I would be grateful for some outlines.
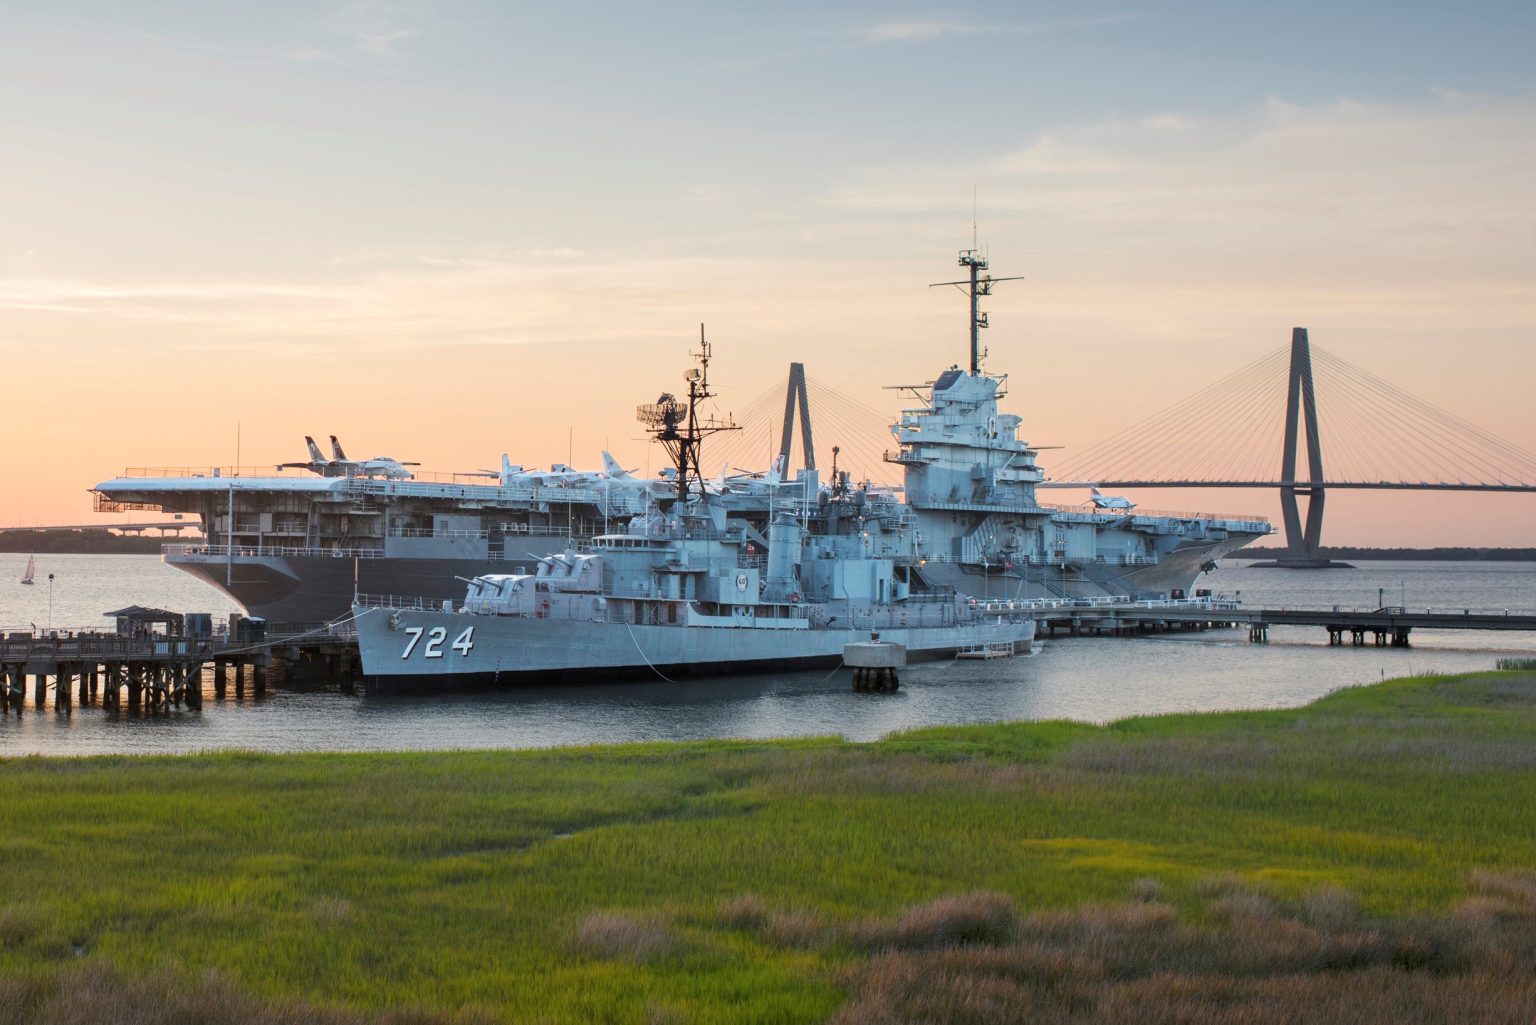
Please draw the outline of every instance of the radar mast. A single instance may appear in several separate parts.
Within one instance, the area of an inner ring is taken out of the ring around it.
[[[700,417],[699,403],[715,395],[709,389],[707,375],[712,349],[701,323],[700,328],[699,352],[691,353],[700,365],[684,373],[688,388],[686,403],[669,393],[663,393],[654,404],[641,405],[637,409],[637,418],[664,446],[671,457],[676,474],[676,502],[685,506],[688,499],[689,475],[703,481],[700,465],[700,449],[703,438],[718,432],[741,429],[728,419],[720,420],[713,417]]]
[[[953,286],[960,287],[968,293],[970,308],[970,358],[969,369],[972,376],[981,373],[981,364],[986,354],[980,347],[979,331],[989,326],[987,313],[980,310],[980,298],[990,295],[993,284],[1004,281],[1022,280],[1023,276],[995,278],[983,273],[988,267],[988,259],[976,248],[960,251],[958,260],[959,266],[969,269],[969,279],[938,283],[929,287]]]

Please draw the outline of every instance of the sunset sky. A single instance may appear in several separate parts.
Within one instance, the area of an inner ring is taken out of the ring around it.
[[[0,525],[93,522],[88,487],[131,466],[234,463],[261,465],[303,457],[302,435],[338,434],[357,458],[386,453],[444,471],[492,466],[504,450],[522,464],[596,466],[605,444],[628,466],[656,465],[633,421],[634,406],[678,387],[701,321],[717,347],[712,376],[726,409],[755,399],[793,361],[858,401],[893,414],[901,402],[880,386],[923,381],[965,354],[963,298],[927,284],[952,278],[974,220],[996,275],[1025,275],[990,299],[989,368],[1012,375],[1008,402],[1031,442],[1079,451],[1278,348],[1303,324],[1317,345],[1527,450],[1536,450],[1536,5],[1521,3],[808,4],[11,2],[0,4],[0,367]],[[1536,545],[1536,496],[1331,495],[1326,541],[1345,545]],[[1279,514],[1271,492],[1147,493],[1142,505]],[[1382,464],[1413,472],[1412,434],[1379,439]]]

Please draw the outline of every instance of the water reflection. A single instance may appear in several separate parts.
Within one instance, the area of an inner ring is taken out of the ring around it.
[[[237,748],[270,751],[540,747],[686,739],[837,735],[861,742],[906,729],[941,724],[1060,718],[1102,722],[1127,716],[1200,710],[1296,706],[1342,686],[1421,672],[1487,669],[1501,651],[1536,655],[1536,636],[1468,632],[1415,635],[1412,649],[1328,647],[1322,630],[1274,628],[1268,645],[1248,644],[1245,630],[1124,638],[1043,640],[1032,655],[1005,661],[924,663],[903,670],[901,692],[893,696],[853,694],[848,670],[663,682],[658,680],[492,692],[370,697],[312,690],[278,690],[217,698],[205,679],[203,710],[150,714],[77,707],[70,715],[49,710],[0,719],[0,754],[66,754],[193,751]],[[1397,564],[1384,570],[1304,574],[1224,568],[1217,575],[1224,589],[1243,588],[1248,605],[1354,605],[1355,591],[1374,601],[1377,581],[1391,577],[1418,604],[1500,604],[1536,608],[1536,565]]]

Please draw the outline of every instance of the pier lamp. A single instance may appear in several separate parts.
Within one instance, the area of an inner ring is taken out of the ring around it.
[[[54,574],[50,572],[48,575],[49,587],[49,601],[48,624],[48,631],[51,636],[52,632],[51,625],[51,620],[53,604],[53,588]]]

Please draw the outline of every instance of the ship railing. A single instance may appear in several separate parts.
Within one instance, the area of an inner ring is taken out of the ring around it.
[[[358,607],[413,611],[448,612],[458,611],[463,608],[463,603],[452,600],[414,596],[367,594],[360,593],[354,597],[354,604]]]
[[[892,554],[892,559],[901,565],[915,565],[920,567],[928,563],[945,564],[987,565],[1008,569],[1025,567],[1056,568],[1062,566],[1063,558],[1060,553],[1007,553],[1000,562],[966,558],[945,554]],[[1132,566],[1144,566],[1157,565],[1158,557],[1143,555],[1122,555],[1109,558],[1102,554],[1091,557],[1093,562]],[[1070,566],[1078,566],[1089,558],[1069,551],[1066,556],[1066,563]]]
[[[1239,513],[1145,509],[1138,506],[1130,510],[1118,510],[1100,509],[1090,503],[1075,505],[1066,505],[1042,503],[1040,508],[1051,512],[1095,517],[1140,519],[1145,518],[1158,518],[1180,520],[1204,520],[1228,529],[1253,530],[1268,533],[1271,529],[1271,524],[1266,518],[1249,513]]]
[[[355,637],[356,629],[350,618],[337,620],[300,622],[278,622],[268,621],[265,630],[265,642],[270,643],[281,643],[301,639],[325,637],[340,638]]]
[[[333,546],[286,546],[205,544],[201,545],[179,544],[167,544],[162,546],[162,555],[166,558],[275,558],[298,557],[355,558],[382,558],[386,555],[382,549]]]
[[[456,480],[435,481],[424,479],[408,480],[357,476],[338,479],[344,482],[339,486],[352,493],[379,496],[473,499],[477,501],[498,500],[513,502],[549,502],[555,504],[578,504],[601,505],[605,500],[615,506],[625,504],[619,500],[626,490],[601,482],[537,484],[533,483],[513,482],[503,485],[498,482],[469,484]]]
[[[501,489],[500,481],[482,482],[473,480],[487,475],[478,472],[450,473],[414,471],[411,478],[390,478],[377,473],[372,475],[362,472],[327,477],[304,467],[287,467],[270,464],[252,465],[186,466],[152,466],[126,467],[120,476],[126,478],[275,478],[316,480],[320,479],[333,480],[351,485],[405,485],[450,486],[473,489],[481,493],[492,488]]]
[[[1005,600],[993,599],[988,600],[978,599],[971,599],[967,604],[969,608],[977,612],[986,614],[1019,611],[1031,611],[1036,607],[1033,600],[1025,599],[1009,599]]]
[[[488,539],[489,534],[488,530],[436,530],[432,528],[420,528],[396,527],[389,531],[388,536],[392,538],[427,539],[480,540]]]
[[[316,476],[310,471],[294,468],[279,468],[269,464],[254,466],[160,466],[126,467],[120,476],[124,478],[240,478],[247,477],[312,479]]]
[[[489,533],[510,536],[528,536],[586,538],[594,537],[606,532],[602,523],[586,520],[575,520],[571,524],[563,526],[554,525],[546,526],[513,523],[500,525],[492,529]]]
[[[955,602],[957,593],[953,587],[942,587],[910,594],[901,602],[908,604],[946,604]]]
[[[642,534],[632,534],[621,532],[600,532],[589,535],[579,535],[590,537],[628,537],[643,540],[667,542],[680,540],[693,541],[723,541],[743,544],[750,540],[743,530],[733,528],[724,531],[712,529],[671,530],[663,529],[658,533]],[[581,552],[595,552],[604,550],[603,546],[590,542],[584,542],[577,546]],[[750,558],[745,555],[738,558]]]

